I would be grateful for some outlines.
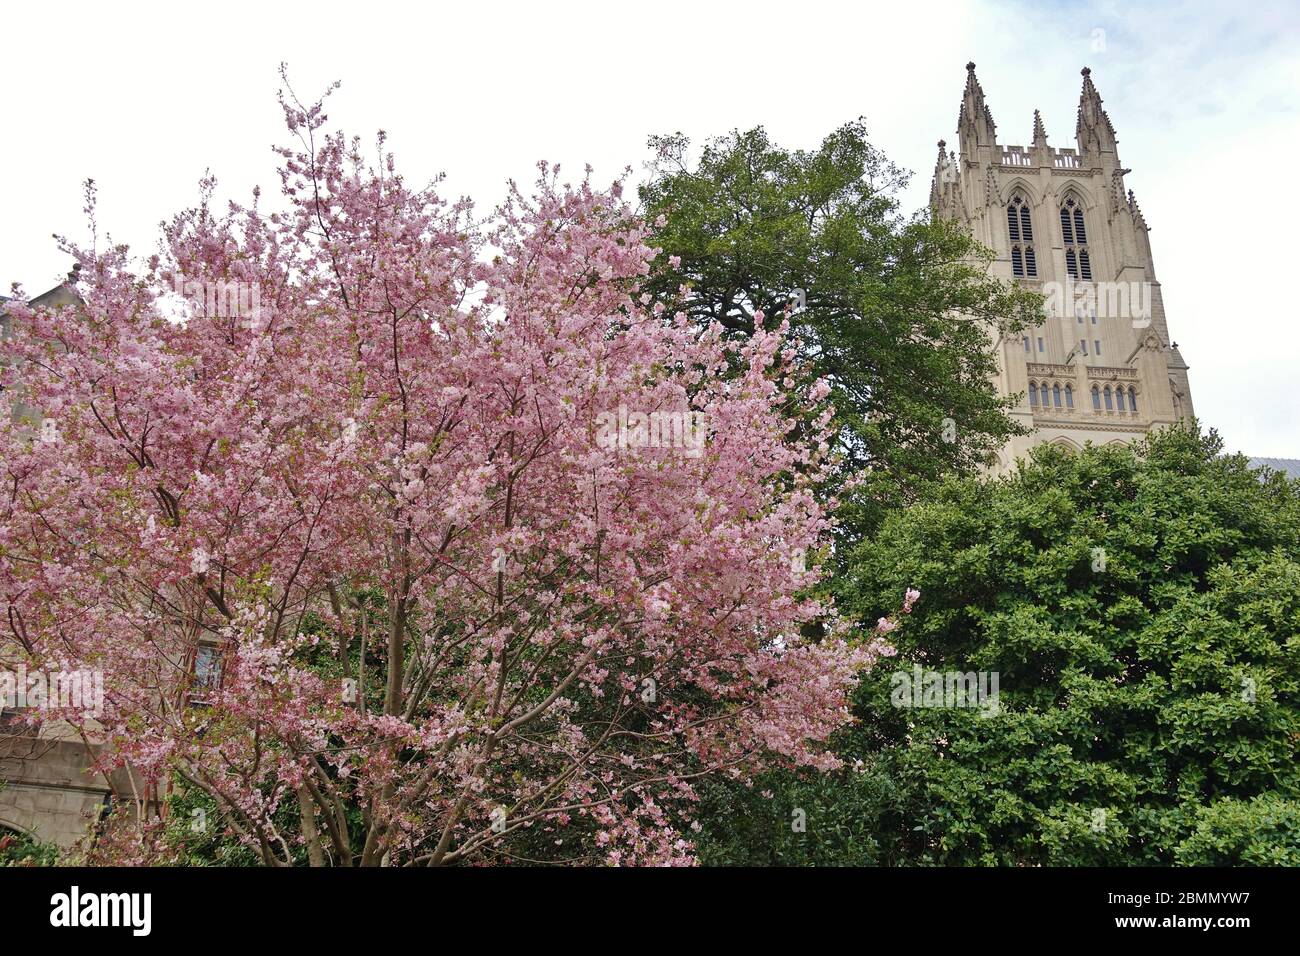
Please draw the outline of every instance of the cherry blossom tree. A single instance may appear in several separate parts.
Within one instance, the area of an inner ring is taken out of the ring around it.
[[[260,198],[214,213],[208,180],[200,204],[165,225],[159,253],[142,266],[124,247],[67,246],[79,264],[78,307],[49,310],[15,305],[0,383],[39,413],[0,425],[0,623],[8,649],[33,667],[84,667],[102,671],[106,697],[101,715],[57,714],[105,743],[105,766],[129,764],[139,779],[215,800],[220,826],[269,865],[432,865],[533,860],[637,864],[690,863],[693,785],[706,774],[745,775],[772,764],[836,767],[825,740],[844,723],[854,674],[883,652],[888,622],[859,633],[814,596],[829,517],[814,492],[828,470],[826,387],[799,368],[781,322],[766,320],[741,344],[648,301],[637,289],[657,251],[614,187],[568,186],[545,164],[530,195],[517,188],[487,222],[399,176],[390,153],[367,162],[357,141],[324,130],[323,102],[306,105],[281,97],[295,146],[279,150],[282,209],[265,212]]]

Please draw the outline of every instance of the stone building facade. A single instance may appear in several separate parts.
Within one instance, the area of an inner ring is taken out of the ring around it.
[[[1039,113],[1035,111],[1030,146],[1002,144],[971,62],[959,114],[956,151],[941,140],[930,194],[933,214],[958,221],[995,254],[991,271],[1046,295],[1047,315],[1036,327],[1007,336],[991,329],[1000,360],[999,393],[1020,398],[1011,416],[1032,431],[1009,442],[991,468],[1006,471],[1035,444],[1051,441],[1068,447],[1125,442],[1193,415],[1186,364],[1170,336],[1151,252],[1148,225],[1132,191],[1126,187],[1114,129],[1085,67],[1073,148],[1053,148]]]
[[[86,837],[108,808],[114,791],[113,781],[93,768],[92,751],[81,740],[53,737],[46,733],[0,733],[0,834],[7,829],[68,850]]]

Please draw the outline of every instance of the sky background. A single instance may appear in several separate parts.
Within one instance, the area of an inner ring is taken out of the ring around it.
[[[443,8],[409,2],[185,5],[65,3],[6,6],[3,174],[0,178],[0,289],[17,280],[30,295],[56,284],[71,265],[50,236],[86,239],[81,182],[98,181],[100,230],[145,256],[156,248],[159,222],[197,200],[199,178],[209,169],[219,178],[218,198],[246,198],[254,185],[277,191],[272,143],[288,142],[276,98],[281,60],[303,100],[313,99],[337,78],[344,85],[330,98],[330,124],[370,141],[383,128],[407,180],[418,183],[445,172],[444,196],[471,195],[485,213],[503,198],[508,177],[531,183],[537,160],[559,162],[577,178],[587,162],[602,183],[629,167],[642,176],[648,133],[681,131],[695,139],[762,124],[780,145],[811,148],[841,123],[864,115],[874,143],[915,176],[902,201],[907,212],[926,205],[938,138],[953,142],[966,62],[973,59],[1003,144],[1030,144],[1033,109],[1040,108],[1052,146],[1072,146],[1082,67],[1087,64],[1118,134],[1121,160],[1148,222],[1171,333],[1191,368],[1192,399],[1202,422],[1221,431],[1229,450],[1300,459],[1300,339],[1293,169],[1300,157],[1300,6],[1293,2],[918,2],[899,4],[724,2],[579,2],[464,4]]]

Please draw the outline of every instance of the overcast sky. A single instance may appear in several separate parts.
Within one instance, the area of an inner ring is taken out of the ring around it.
[[[3,176],[0,180],[0,289],[18,280],[31,295],[52,286],[69,267],[50,234],[85,237],[80,182],[97,179],[101,229],[144,255],[156,248],[158,222],[196,199],[198,179],[211,168],[223,197],[246,197],[253,184],[276,190],[271,144],[286,141],[275,93],[282,59],[304,100],[341,79],[329,109],[331,123],[368,140],[381,128],[411,182],[446,172],[445,195],[471,194],[484,212],[501,200],[508,176],[530,182],[536,160],[560,161],[577,176],[586,162],[606,181],[628,165],[641,173],[648,133],[682,131],[694,139],[760,124],[782,145],[811,147],[841,122],[865,115],[874,142],[916,176],[903,201],[910,212],[926,203],[937,139],[953,137],[967,60],[974,60],[1003,144],[1030,144],[1034,108],[1039,108],[1054,146],[1072,146],[1081,67],[1088,64],[1120,139],[1120,155],[1148,222],[1171,333],[1189,364],[1195,410],[1235,451],[1300,459],[1300,331],[1297,327],[1294,168],[1300,155],[1300,7],[1294,2],[1079,3],[801,2],[464,3],[448,9],[412,2],[184,5],[63,2],[6,6]]]

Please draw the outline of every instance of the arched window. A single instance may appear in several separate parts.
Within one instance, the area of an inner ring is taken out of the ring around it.
[[[1122,412],[1125,411],[1125,393],[1124,388],[1120,387],[1116,389],[1116,398],[1117,410]]]
[[[1060,218],[1065,254],[1067,273],[1071,279],[1092,281],[1092,273],[1082,206],[1072,195],[1060,208]]]
[[[1049,404],[1049,386],[1045,382],[1040,385],[1040,398],[1041,404],[1045,409]]]
[[[1062,402],[1061,397],[1061,389],[1059,384],[1054,384],[1052,390],[1053,406],[1058,408],[1061,407]]]
[[[1105,409],[1109,411],[1114,410],[1111,386],[1106,386],[1103,391],[1103,394]]]
[[[1136,413],[1138,409],[1136,402],[1136,392],[1134,387],[1130,386],[1128,391],[1129,401],[1129,411]]]
[[[1066,243],[1083,245],[1087,244],[1085,224],[1081,205],[1077,203],[1074,197],[1070,197],[1060,210],[1063,237]]]
[[[1092,388],[1092,403],[1094,410],[1101,410],[1101,404],[1100,393],[1098,387],[1094,385]]]
[[[1008,204],[1007,211],[1008,232],[1011,243],[1011,258],[1013,275],[1017,277],[1037,277],[1036,258],[1033,245],[1033,230],[1029,204],[1020,193],[1016,193]]]
[[[1067,384],[1065,387],[1065,397],[1066,407],[1070,408],[1074,408],[1072,389],[1071,385]]]
[[[1031,381],[1029,384],[1028,395],[1030,405],[1036,407],[1038,404],[1038,394],[1036,382]]]

